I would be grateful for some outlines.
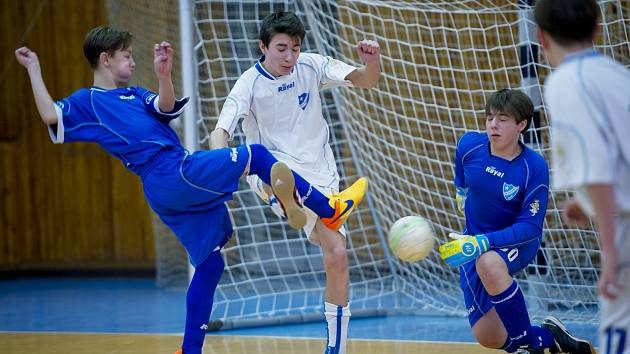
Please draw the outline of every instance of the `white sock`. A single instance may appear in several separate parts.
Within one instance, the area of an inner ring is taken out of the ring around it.
[[[328,339],[326,354],[346,354],[347,340],[347,333],[350,315],[349,304],[343,307],[325,301],[325,310],[324,312],[327,323]]]

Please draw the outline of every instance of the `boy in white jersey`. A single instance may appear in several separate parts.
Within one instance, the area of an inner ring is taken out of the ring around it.
[[[335,194],[339,187],[339,178],[332,150],[328,142],[329,130],[322,113],[320,90],[338,86],[370,88],[375,86],[380,76],[380,49],[376,41],[364,40],[357,44],[357,52],[365,66],[358,69],[335,59],[317,54],[300,53],[301,45],[305,35],[305,28],[297,16],[290,12],[277,12],[264,17],[261,26],[259,46],[263,54],[260,60],[239,78],[225,102],[216,127],[211,136],[212,148],[225,147],[241,118],[247,143],[259,143],[267,147],[275,157],[303,176],[324,193]],[[307,224],[303,229],[310,241],[322,247],[327,282],[326,289],[325,316],[328,323],[328,338],[327,353],[345,353],[348,323],[350,314],[348,302],[349,274],[344,230],[334,231],[324,226],[318,216],[309,213]],[[247,178],[253,190],[265,201],[273,203],[274,198],[259,178]]]
[[[600,296],[601,316],[599,335],[600,352],[630,354],[630,269],[630,138],[630,70],[594,50],[593,43],[598,27],[599,7],[595,0],[538,0],[535,11],[535,18],[539,28],[538,36],[548,62],[557,69],[546,79],[544,93],[545,103],[551,124],[553,184],[555,188],[570,188],[575,190],[575,197],[567,201],[563,215],[566,222],[587,225],[589,216],[594,218],[601,238],[602,266],[598,287]]]

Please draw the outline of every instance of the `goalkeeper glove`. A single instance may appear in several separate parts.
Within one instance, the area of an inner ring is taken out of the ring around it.
[[[456,196],[457,208],[458,210],[461,215],[465,216],[465,207],[466,195],[467,189],[459,187],[456,187]]]
[[[483,234],[473,236],[467,235],[462,235],[455,233],[450,233],[449,237],[455,240],[444,244],[439,247],[440,256],[447,264],[454,267],[458,267],[476,259],[481,254],[489,250],[490,246],[488,238]]]

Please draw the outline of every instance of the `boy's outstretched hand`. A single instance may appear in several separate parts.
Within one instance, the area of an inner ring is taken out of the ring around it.
[[[163,41],[159,44],[154,44],[154,66],[156,75],[160,78],[170,78],[172,68],[173,54],[173,50],[170,43]]]
[[[358,43],[356,48],[358,54],[363,62],[367,64],[375,62],[379,62],[380,58],[380,48],[379,44],[375,41],[371,40],[363,40]]]
[[[39,61],[36,53],[32,51],[26,47],[23,47],[16,49],[15,54],[17,61],[27,69],[34,69],[39,68]]]

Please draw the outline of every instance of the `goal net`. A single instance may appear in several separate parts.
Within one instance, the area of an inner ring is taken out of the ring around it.
[[[461,231],[465,221],[457,212],[452,181],[455,143],[468,130],[484,131],[484,99],[492,92],[506,87],[523,89],[536,104],[535,123],[523,141],[549,159],[548,126],[542,94],[543,81],[550,71],[537,44],[530,0],[397,1],[323,0],[295,1],[224,1],[198,0],[193,2],[200,147],[205,149],[225,99],[238,77],[260,58],[257,38],[261,19],[273,10],[295,11],[306,25],[307,35],[302,50],[328,55],[356,66],[362,65],[353,47],[363,38],[378,40],[382,51],[382,76],[375,89],[335,89],[322,92],[323,111],[330,128],[330,142],[338,162],[342,189],[362,175],[370,179],[369,195],[348,222],[348,246],[350,277],[350,301],[353,315],[432,312],[466,315],[457,272],[440,261],[436,249],[428,258],[417,263],[402,263],[390,255],[385,240],[388,228],[401,216],[418,214],[432,221],[440,245],[451,231]],[[212,319],[224,321],[224,326],[322,319],[325,279],[320,249],[308,243],[302,233],[294,231],[275,216],[243,182],[230,205],[236,234],[223,250],[227,266],[216,293]],[[550,193],[542,248],[535,262],[517,276],[525,292],[534,320],[552,314],[569,321],[594,322],[598,319],[596,286],[601,256],[594,227],[579,229],[562,225],[559,206],[569,195],[567,191],[555,190]],[[630,5],[623,0],[600,1],[602,31],[595,47],[626,65],[630,65],[629,29]],[[238,130],[233,143],[244,143],[244,136]]]

